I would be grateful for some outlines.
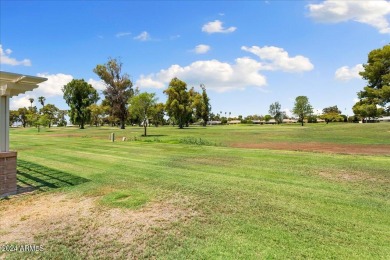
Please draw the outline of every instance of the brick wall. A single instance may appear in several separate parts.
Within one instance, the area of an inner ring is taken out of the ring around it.
[[[15,152],[0,152],[0,197],[3,197],[9,195],[15,194],[17,190],[16,179],[16,175],[17,169],[16,171],[17,159],[17,153]]]

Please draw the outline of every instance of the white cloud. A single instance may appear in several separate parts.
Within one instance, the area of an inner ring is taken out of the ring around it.
[[[131,35],[131,32],[120,32],[115,35],[118,39],[119,38]]]
[[[105,90],[106,88],[106,87],[105,83],[101,80],[95,80],[91,78],[87,82],[93,86],[96,90],[101,91]]]
[[[336,70],[335,74],[335,78],[338,80],[345,81],[349,81],[349,80],[357,78],[359,79],[363,78],[358,74],[365,69],[364,68],[362,64],[357,64],[356,66],[349,68],[348,66],[344,66]]]
[[[30,107],[31,103],[30,104],[29,98],[33,98],[35,100],[33,106],[37,104],[38,96],[43,96],[47,98],[52,97],[59,97],[57,96],[63,97],[62,87],[67,84],[74,79],[72,78],[74,76],[60,73],[56,74],[41,73],[36,76],[48,78],[48,80],[40,84],[39,83],[39,87],[30,92],[11,98],[10,103],[10,108],[14,110],[23,107]],[[106,86],[102,81],[98,80],[90,79],[86,82],[90,84],[97,90],[104,90]]]
[[[293,112],[288,108],[283,109],[282,110],[286,115],[287,117],[291,118],[293,116]]]
[[[15,96],[10,99],[10,109],[12,110],[16,110],[23,107],[30,107],[31,103],[30,104],[29,98],[34,98],[33,107],[34,105],[34,101],[35,103],[37,102],[37,98],[34,97],[36,96],[32,96],[28,94],[23,94],[25,95]]]
[[[180,38],[182,36],[178,34],[177,35],[173,35],[168,38],[171,40],[175,40]]]
[[[141,75],[135,84],[139,87],[162,88],[166,88],[172,78],[177,77],[186,82],[189,86],[196,85],[201,83],[205,84],[207,88],[220,92],[237,89],[244,89],[249,86],[258,87],[266,86],[266,78],[259,73],[261,66],[261,64],[251,58],[237,58],[234,64],[231,64],[214,60],[196,61],[187,66],[172,65],[168,69],[162,70],[157,73],[146,75]]]
[[[272,46],[266,46],[262,47],[256,46],[249,47],[243,46],[241,49],[256,55],[262,60],[261,67],[262,70],[280,70],[288,72],[296,72],[309,71],[315,68],[308,58],[300,55],[293,57],[289,57],[288,52],[281,48],[276,47]]]
[[[308,4],[309,14],[315,21],[326,23],[335,23],[348,21],[350,20],[370,25],[378,29],[380,33],[386,34],[390,34],[390,25],[387,17],[390,13],[390,2],[385,0],[367,1],[349,1],[331,0],[327,0],[318,4]]]
[[[48,74],[43,73],[36,75],[38,76],[47,78],[48,80],[40,84],[38,88],[34,90],[34,94],[38,96],[43,96],[47,97],[56,96],[62,96],[63,94],[62,90],[63,86],[69,83],[73,78],[73,76],[71,75],[64,74],[60,73],[56,74]]]
[[[233,32],[238,28],[234,27],[224,28],[221,21],[217,20],[208,23],[204,25],[203,24],[202,31],[210,34],[215,33],[229,33]]]
[[[198,45],[197,45],[194,50],[195,53],[199,54],[203,54],[207,53],[210,49],[210,46],[202,44]]]
[[[321,115],[322,113],[322,109],[314,108],[313,109],[313,115]]]
[[[144,31],[142,33],[135,37],[133,38],[136,40],[142,41],[146,41],[151,40],[150,34],[148,32]]]
[[[12,52],[12,50],[10,49],[3,50],[3,48],[1,44],[0,45],[0,64],[3,64],[15,66],[21,65],[26,66],[31,66],[31,61],[28,59],[24,59],[20,61],[16,60],[15,58],[11,58],[10,56]]]

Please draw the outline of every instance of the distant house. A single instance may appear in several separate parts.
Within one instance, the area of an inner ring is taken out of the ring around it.
[[[239,124],[242,122],[239,120],[232,120],[227,122],[229,123],[227,124]]]
[[[220,125],[221,123],[221,121],[208,121],[208,125]]]
[[[265,122],[265,124],[276,124],[277,123],[275,119],[270,119],[270,120]]]
[[[390,116],[386,116],[384,117],[378,118],[378,121],[381,122],[390,122]]]
[[[296,123],[299,122],[295,119],[283,119],[283,123]]]

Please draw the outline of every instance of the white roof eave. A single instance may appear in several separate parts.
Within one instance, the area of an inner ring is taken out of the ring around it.
[[[47,78],[31,76],[19,74],[0,71],[0,96],[8,96],[10,97],[25,93],[26,91],[30,91],[38,87],[38,84],[43,82],[47,80]]]

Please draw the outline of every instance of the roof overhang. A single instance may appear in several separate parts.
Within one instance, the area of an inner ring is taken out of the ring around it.
[[[47,78],[31,76],[26,75],[0,71],[0,96],[8,96],[10,97],[25,93],[26,91],[30,91],[38,87],[38,84],[43,82],[47,80]]]

